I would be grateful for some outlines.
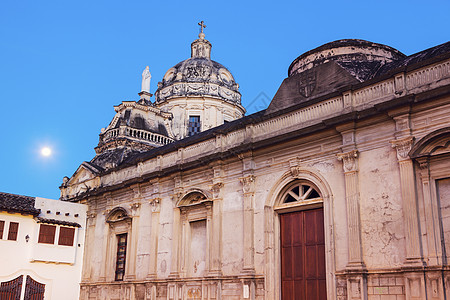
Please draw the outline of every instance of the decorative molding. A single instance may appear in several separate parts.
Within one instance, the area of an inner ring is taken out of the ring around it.
[[[397,157],[399,161],[401,161],[409,159],[409,153],[412,148],[412,146],[414,142],[414,137],[410,136],[405,138],[396,140],[390,141],[392,148],[395,148],[397,151]]]
[[[356,149],[351,151],[337,154],[337,159],[341,161],[343,161],[343,166],[344,172],[352,172],[357,171],[357,162],[356,158],[358,157],[358,152]]]

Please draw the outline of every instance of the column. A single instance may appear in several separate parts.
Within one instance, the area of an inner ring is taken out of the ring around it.
[[[155,198],[150,201],[151,209],[151,223],[150,244],[150,248],[149,268],[148,272],[147,279],[153,279],[157,278],[157,265],[158,243],[159,221],[160,214],[161,200],[160,198]]]
[[[345,177],[345,187],[347,211],[348,233],[348,262],[347,269],[363,270],[365,267],[363,260],[362,253],[360,225],[360,204],[359,185],[357,159],[358,154],[357,150],[353,150],[343,153],[337,155],[338,159],[342,161]]]
[[[406,263],[420,266],[424,264],[422,262],[421,247],[419,229],[419,224],[417,207],[414,170],[413,161],[410,159],[408,154],[412,147],[413,143],[413,137],[409,136],[405,138],[400,138],[390,142],[393,148],[395,148],[397,152],[397,157],[399,165],[401,185],[401,191],[403,207],[403,212],[405,228],[406,248]]]
[[[254,205],[255,181],[256,177],[253,175],[249,175],[244,177],[239,178],[241,183],[243,187],[243,231],[243,247],[243,272],[252,274],[255,272],[254,265]]]

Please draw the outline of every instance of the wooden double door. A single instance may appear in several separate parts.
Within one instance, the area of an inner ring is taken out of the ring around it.
[[[280,215],[281,231],[281,291],[283,300],[323,300],[327,299],[326,292],[325,249],[323,208],[307,210],[283,214]]]

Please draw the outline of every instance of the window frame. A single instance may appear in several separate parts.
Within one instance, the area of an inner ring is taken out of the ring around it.
[[[126,258],[127,254],[128,238],[128,233],[124,233],[120,234],[116,234],[117,242],[116,262],[115,267],[115,275],[114,280],[117,281],[123,281],[125,276]],[[121,263],[120,259],[123,259],[123,263],[121,267],[119,267],[119,263]],[[121,238],[125,237],[125,242],[121,242]]]
[[[13,241],[17,241],[19,228],[19,223],[17,222],[9,222],[8,234],[8,238],[6,239]],[[15,226],[15,230],[16,231],[12,230],[14,228],[13,225]]]
[[[61,226],[59,228],[58,245],[61,246],[67,246],[71,247],[74,246],[75,238],[75,228],[71,227],[67,227]],[[65,233],[69,233],[67,232],[71,232],[70,236],[65,234]],[[70,239],[71,241],[71,243],[66,242]]]
[[[201,132],[201,116],[199,115],[189,115],[188,122],[188,136],[192,136]],[[198,118],[198,120],[196,121],[191,121],[191,118]],[[199,126],[194,126],[194,125],[198,125]],[[198,130],[198,131],[196,130],[197,128]]]
[[[38,238],[38,243],[43,244],[49,244],[49,245],[53,244],[53,245],[55,244],[56,230],[57,226],[56,225],[44,224],[40,224]],[[44,228],[48,228],[47,229],[53,228],[53,235],[52,242],[50,242],[50,235],[46,233],[44,234],[45,233],[41,230]],[[47,242],[47,238],[49,239]]]
[[[5,223],[6,223],[4,220],[0,220],[0,240],[2,240],[3,239],[3,235],[5,227]]]

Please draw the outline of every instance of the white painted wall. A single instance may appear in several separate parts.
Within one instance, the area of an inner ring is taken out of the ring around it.
[[[36,198],[35,207],[41,210],[40,217],[78,223],[82,226],[75,229],[74,246],[57,246],[59,228],[58,224],[55,239],[55,245],[37,243],[40,225],[32,216],[15,213],[0,212],[0,220],[6,221],[3,236],[0,240],[0,282],[9,281],[21,275],[29,275],[35,280],[45,285],[45,292],[44,296],[46,300],[57,300],[61,299],[70,300],[79,298],[79,285],[81,278],[82,259],[83,255],[87,205],[40,198]],[[10,222],[19,222],[17,241],[11,241],[7,240]],[[26,242],[27,235],[31,238]],[[64,215],[69,212],[69,216]],[[56,215],[57,210],[60,214]],[[24,284],[26,279],[24,276]]]

